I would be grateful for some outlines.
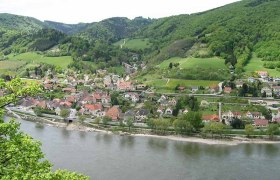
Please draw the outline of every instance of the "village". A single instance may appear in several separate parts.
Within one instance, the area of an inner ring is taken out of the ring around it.
[[[16,105],[8,107],[12,110],[29,114],[63,120],[68,123],[79,121],[90,123],[102,122],[114,125],[125,124],[129,121],[133,122],[134,126],[141,127],[148,127],[148,121],[151,119],[169,119],[171,122],[182,114],[186,114],[191,111],[196,111],[201,112],[201,119],[204,124],[211,122],[222,122],[227,125],[240,128],[242,124],[251,124],[257,128],[265,128],[271,123],[280,123],[280,104],[278,99],[280,96],[280,78],[270,78],[267,72],[261,71],[256,72],[256,76],[245,79],[240,79],[230,82],[225,81],[216,86],[208,87],[203,87],[203,93],[199,94],[201,87],[191,86],[192,87],[177,86],[174,93],[157,93],[153,87],[138,82],[132,78],[139,68],[144,69],[145,65],[131,65],[123,63],[125,70],[125,76],[107,72],[106,70],[97,70],[95,75],[86,74],[68,70],[61,74],[54,73],[50,69],[46,72],[44,77],[39,77],[34,74],[30,74],[30,78],[39,79],[44,92],[36,97],[27,97],[23,99]]]

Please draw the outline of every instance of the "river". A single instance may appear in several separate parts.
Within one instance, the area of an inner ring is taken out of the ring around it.
[[[242,144],[233,146],[225,145],[210,145],[175,141],[149,137],[138,137],[111,135],[103,133],[89,132],[68,131],[62,128],[58,128],[20,120],[22,130],[32,136],[33,138],[42,142],[42,149],[46,156],[54,165],[54,169],[67,169],[85,174],[96,180],[190,180],[221,179],[226,180],[247,179],[262,180],[279,179],[280,175],[280,144]]]

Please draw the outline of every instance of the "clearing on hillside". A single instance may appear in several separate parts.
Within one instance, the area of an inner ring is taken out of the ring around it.
[[[224,60],[220,58],[216,57],[210,58],[183,58],[175,57],[177,58],[172,58],[164,61],[160,64],[158,66],[162,69],[167,69],[169,68],[169,64],[172,62],[173,64],[177,63],[181,64],[179,66],[179,68],[187,69],[192,68],[204,68],[209,69],[207,68],[216,69],[228,69],[228,67],[224,64]]]
[[[16,55],[12,54],[8,56],[10,60],[14,61],[15,60],[19,60],[27,62],[29,64],[33,64],[44,63],[54,65],[63,68],[67,68],[67,67],[73,60],[71,56],[52,57],[46,57],[35,52],[26,52],[28,53],[24,53]]]
[[[251,74],[257,71],[266,71],[268,72],[270,76],[275,77],[280,77],[280,72],[275,69],[269,69],[264,67],[263,64],[267,61],[262,61],[262,58],[255,57],[257,56],[255,55],[254,54],[252,58],[244,68],[245,71],[248,76],[253,75]]]
[[[133,49],[138,50],[149,48],[150,48],[151,44],[149,41],[149,39],[123,39],[115,43],[114,44],[114,45],[119,46],[123,48]]]

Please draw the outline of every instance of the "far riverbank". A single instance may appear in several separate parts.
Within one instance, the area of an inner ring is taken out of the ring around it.
[[[73,131],[94,132],[98,132],[102,133],[113,134],[124,136],[149,137],[165,139],[176,141],[186,142],[199,143],[211,145],[234,145],[250,143],[251,144],[276,144],[280,143],[280,141],[272,141],[264,139],[254,138],[256,139],[247,138],[239,136],[235,136],[230,138],[231,139],[212,139],[192,136],[172,135],[159,135],[148,133],[146,130],[145,133],[130,133],[117,131],[117,132],[106,129],[101,129],[94,127],[90,124],[89,123],[85,124],[77,123],[71,123],[69,124],[62,122],[53,121],[43,117],[38,117],[30,115],[24,114],[20,114],[21,120],[32,121],[32,122],[44,124],[50,126],[60,128],[65,128],[66,130]],[[8,116],[12,116],[11,114]]]

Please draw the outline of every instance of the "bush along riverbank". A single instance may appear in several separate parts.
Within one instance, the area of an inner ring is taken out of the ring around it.
[[[53,127],[64,128],[71,131],[97,132],[127,136],[147,137],[160,138],[178,141],[187,142],[202,143],[211,145],[218,144],[231,145],[235,145],[243,143],[280,143],[280,139],[279,136],[273,136],[273,138],[268,135],[253,135],[248,136],[243,134],[231,134],[229,129],[224,129],[221,131],[213,131],[202,129],[202,132],[192,132],[181,134],[175,130],[170,128],[171,127],[163,128],[155,127],[151,128],[143,127],[128,126],[122,123],[119,125],[114,125],[99,123],[91,123],[81,122],[67,123],[60,119],[53,119],[45,117],[40,117],[23,113],[15,113],[20,116],[22,120],[30,121],[48,125]],[[6,114],[11,117],[15,117],[14,114],[7,112]]]

